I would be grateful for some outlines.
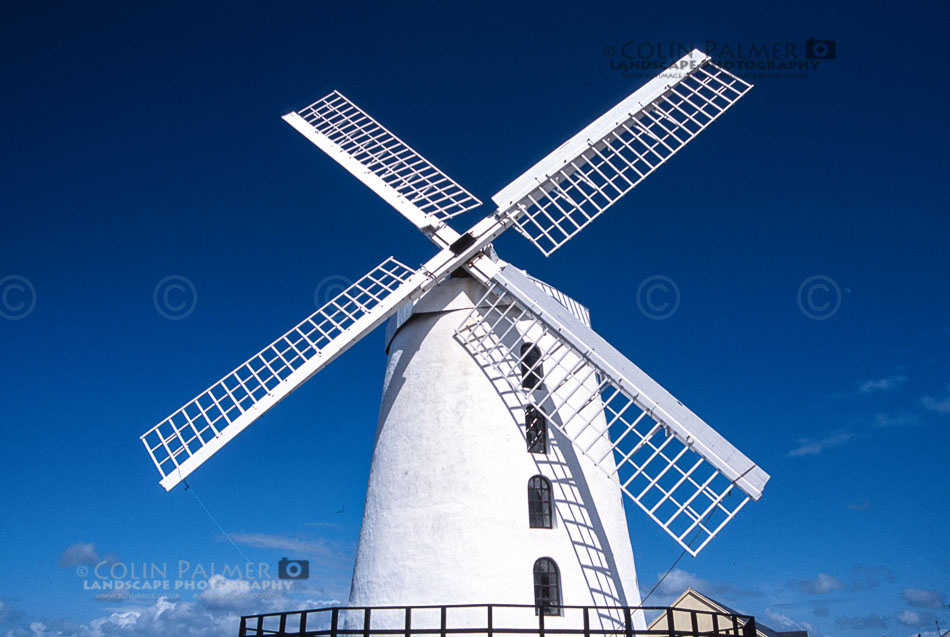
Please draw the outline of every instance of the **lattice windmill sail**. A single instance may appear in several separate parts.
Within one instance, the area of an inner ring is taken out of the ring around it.
[[[520,211],[515,220],[516,229],[548,256],[556,250],[683,147],[747,92],[751,85],[709,62],[707,56],[694,51],[590,124],[492,198],[499,209]]]
[[[496,274],[486,294],[456,332],[461,342],[482,364],[498,372],[514,391],[524,393],[526,404],[530,404],[598,466],[617,481],[622,491],[694,557],[751,498],[758,500],[769,476],[667,391],[519,271],[508,265]],[[552,343],[531,357],[529,343]],[[736,485],[744,497],[727,497]],[[523,379],[534,379],[526,386]]]
[[[337,91],[283,119],[404,215],[439,248],[435,255],[416,269],[389,258],[313,314],[144,434],[141,439],[161,475],[161,485],[168,491],[282,399],[398,311],[401,321],[457,272],[465,271],[482,291],[465,320],[455,329],[455,339],[490,377],[507,385],[506,398],[516,397],[522,409],[551,423],[563,440],[611,479],[616,487],[694,556],[750,501],[760,499],[768,475],[662,387],[590,329],[577,305],[495,258],[490,242],[512,226],[549,256],[686,145],[749,90],[751,85],[713,64],[707,56],[695,50],[579,132],[491,198],[497,208],[462,234],[452,229],[447,221],[482,204],[478,199]]]
[[[284,115],[284,120],[333,158],[422,230],[433,227],[439,223],[481,205],[480,201],[338,92],[333,93],[301,110]]]
[[[162,486],[169,490],[265,412],[385,320],[391,311],[425,283],[426,277],[394,259],[389,258],[275,341],[143,435],[142,439],[162,477]],[[417,285],[404,285],[412,280]]]

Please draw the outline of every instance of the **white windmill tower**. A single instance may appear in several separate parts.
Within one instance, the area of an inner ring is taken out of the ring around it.
[[[694,557],[748,501],[760,499],[768,475],[590,328],[585,307],[496,257],[490,242],[512,226],[548,256],[702,131],[752,87],[694,50],[578,133],[493,197],[496,209],[462,235],[445,221],[482,203],[336,91],[284,119],[405,216],[439,248],[435,256],[416,269],[389,258],[305,320],[144,434],[141,438],[169,491],[256,419],[387,319],[388,364],[351,594],[351,606],[505,603],[532,605],[543,619],[566,622],[569,606],[639,606],[640,598],[621,494],[626,495]],[[618,617],[602,612],[596,620],[610,625]]]

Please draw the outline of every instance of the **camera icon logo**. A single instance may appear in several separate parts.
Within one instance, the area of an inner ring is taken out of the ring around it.
[[[836,55],[836,42],[833,40],[817,40],[813,38],[809,38],[805,43],[805,55],[806,59],[825,60],[835,59]]]
[[[282,558],[278,563],[278,579],[298,580],[309,579],[309,560],[290,560],[286,558]]]

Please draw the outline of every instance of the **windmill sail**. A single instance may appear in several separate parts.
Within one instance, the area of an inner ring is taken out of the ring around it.
[[[694,557],[750,499],[759,500],[769,476],[676,398],[512,266],[506,266],[495,275],[490,289],[457,331],[457,337],[489,374],[505,379],[515,391],[599,467],[615,478],[621,490]]]
[[[380,324],[429,279],[390,257],[275,341],[141,436],[142,441],[162,477],[161,485],[169,491],[228,442],[272,407]]]
[[[283,119],[399,211],[421,230],[436,228],[441,222],[481,205],[479,200],[345,97],[335,90],[329,95],[298,111],[287,114]]]
[[[695,49],[578,133],[493,197],[494,202],[505,214],[515,216],[515,228],[546,255],[550,255],[677,152],[751,89],[752,85],[711,63],[710,58]]]

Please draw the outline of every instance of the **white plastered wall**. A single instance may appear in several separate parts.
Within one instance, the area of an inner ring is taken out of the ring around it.
[[[616,484],[549,426],[548,454],[530,454],[526,449],[522,402],[506,383],[491,379],[454,337],[454,331],[484,290],[473,278],[450,278],[390,325],[389,356],[349,606],[459,604],[534,604],[533,566],[538,557],[552,557],[561,571],[562,605],[637,606],[640,598],[621,494]],[[538,473],[552,482],[555,507],[554,529],[528,528],[527,480]],[[532,625],[538,621],[532,611],[495,611],[495,624]],[[483,610],[476,616],[454,611],[452,622],[484,623]],[[580,615],[567,610],[562,618],[547,617],[548,624],[580,622]],[[383,620],[378,613],[373,615],[373,626],[402,625],[402,615]],[[591,622],[608,624],[621,618],[593,615]],[[643,628],[643,616],[635,615],[636,626]]]

